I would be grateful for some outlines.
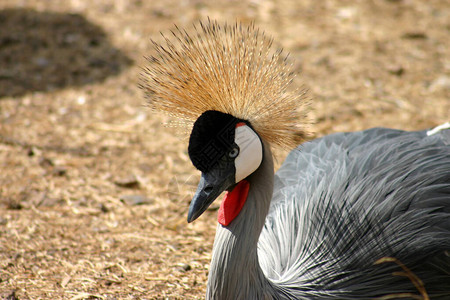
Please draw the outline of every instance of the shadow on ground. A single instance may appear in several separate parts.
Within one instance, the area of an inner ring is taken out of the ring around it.
[[[104,31],[98,26],[85,19],[81,14],[65,14],[50,12],[42,12],[26,9],[7,9],[0,12],[0,97],[11,96],[19,96],[28,92],[39,91],[48,91],[63,88],[69,86],[78,86],[101,81],[112,75],[117,74],[132,63],[132,60],[111,45]]]

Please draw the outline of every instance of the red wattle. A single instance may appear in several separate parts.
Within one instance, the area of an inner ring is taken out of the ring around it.
[[[242,179],[235,187],[231,192],[226,192],[225,196],[221,204],[218,214],[218,222],[224,226],[228,226],[238,215],[242,209],[244,205],[248,195],[250,185],[248,181]]]

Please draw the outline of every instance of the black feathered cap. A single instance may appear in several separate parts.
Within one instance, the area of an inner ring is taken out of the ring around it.
[[[194,166],[202,172],[207,172],[227,153],[235,146],[234,137],[235,139],[235,130],[237,123],[242,122],[249,123],[235,117],[230,114],[220,112],[218,111],[210,110],[203,113],[195,122],[190,136],[188,150],[189,156]]]

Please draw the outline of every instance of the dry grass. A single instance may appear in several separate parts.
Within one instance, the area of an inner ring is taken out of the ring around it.
[[[296,61],[295,68],[303,74],[293,82],[296,87],[309,86],[315,124],[312,128],[318,136],[338,131],[358,130],[378,126],[412,129],[432,127],[448,120],[450,108],[450,48],[448,36],[450,13],[445,1],[394,0],[349,2],[335,1],[232,1],[214,4],[204,1],[92,1],[2,0],[0,4],[0,66],[0,71],[0,299],[13,294],[19,299],[188,299],[203,298],[216,222],[214,207],[193,224],[186,224],[187,208],[198,178],[187,157],[186,146],[173,129],[160,125],[168,118],[152,113],[142,106],[145,101],[137,87],[138,75],[150,48],[150,37],[160,40],[159,31],[168,32],[174,22],[182,28],[208,16],[219,21],[253,21],[287,50]],[[16,9],[15,21],[2,11]],[[48,25],[49,14],[56,18]]]
[[[402,269],[402,273],[398,271],[391,274],[395,276],[400,276],[408,278],[414,285],[420,294],[420,295],[409,293],[400,293],[392,294],[384,296],[377,298],[377,300],[384,300],[404,298],[414,299],[421,300],[428,300],[430,299],[426,290],[423,282],[420,278],[401,262],[397,259],[392,257],[384,257],[377,260],[374,264],[376,265],[384,263],[395,263]]]

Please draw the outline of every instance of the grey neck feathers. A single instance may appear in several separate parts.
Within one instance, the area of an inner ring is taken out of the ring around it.
[[[272,298],[273,292],[273,286],[265,277],[258,263],[257,244],[268,213],[273,192],[274,175],[273,160],[269,145],[263,142],[264,146],[264,155],[263,160],[259,168],[247,178],[250,184],[249,194],[242,210],[229,226],[225,227],[219,224],[216,233],[210,270],[207,289],[207,299],[259,299]]]

